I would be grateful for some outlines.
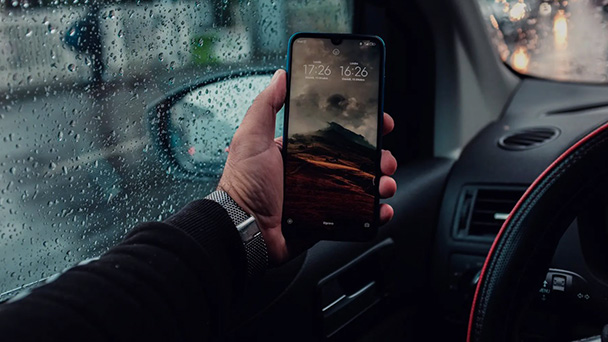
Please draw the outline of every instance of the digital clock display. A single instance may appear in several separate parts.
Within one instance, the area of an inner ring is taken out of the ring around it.
[[[340,76],[352,77],[361,77],[366,78],[369,74],[368,70],[367,72],[367,67],[357,65],[357,63],[351,63],[354,65],[349,65],[345,66],[341,65],[339,66],[340,70]],[[303,66],[305,75],[311,75],[315,74],[321,76],[330,76],[332,73],[331,67],[329,65],[317,64],[305,64]]]
[[[330,81],[331,77],[339,76],[341,81],[353,81],[358,82],[365,81],[373,67],[361,62],[360,60],[361,54],[355,55],[350,58],[345,58],[344,50],[350,49],[342,47],[330,49],[331,53],[326,53],[325,58],[312,57],[307,63],[301,64],[301,72],[296,72],[293,74],[302,74],[306,80]],[[307,46],[313,45],[310,38],[297,40],[294,44],[307,44]],[[359,48],[369,49],[369,46],[364,46],[363,41],[359,41]]]
[[[305,64],[304,66],[303,64],[304,70],[304,74],[310,75],[315,74],[323,76],[327,76],[331,75],[331,69],[329,65],[316,64]]]

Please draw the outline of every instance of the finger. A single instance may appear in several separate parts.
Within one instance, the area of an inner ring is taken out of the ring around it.
[[[388,198],[392,197],[396,193],[397,187],[396,181],[391,177],[387,176],[383,176],[380,178],[379,187],[379,194],[381,198]]]
[[[394,214],[394,209],[389,204],[383,203],[380,206],[380,210],[379,214],[380,218],[379,217],[380,225],[382,225],[387,223],[393,218]]]
[[[384,113],[383,120],[383,135],[386,135],[392,131],[394,131],[393,130],[395,126],[394,119],[389,115],[390,114]]]
[[[270,83],[255,99],[246,114],[241,125],[237,131],[238,134],[246,134],[263,135],[268,136],[270,140],[274,137],[276,113],[281,109],[284,103],[286,94],[286,74],[284,70],[278,69],[275,73]]]
[[[278,137],[274,139],[275,143],[279,149],[282,149],[283,145],[283,137]]]
[[[396,159],[389,150],[382,150],[381,161],[380,166],[381,164],[381,170],[383,174],[388,175],[393,175],[395,172],[397,168],[397,163]]]

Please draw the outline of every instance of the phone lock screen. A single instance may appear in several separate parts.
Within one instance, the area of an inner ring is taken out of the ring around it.
[[[376,36],[305,34],[295,34],[290,41],[288,72],[288,93],[284,131],[284,183],[285,187],[282,223],[286,233],[310,235],[330,239],[364,239],[375,235],[378,212],[378,185],[381,137],[384,52],[384,43]]]

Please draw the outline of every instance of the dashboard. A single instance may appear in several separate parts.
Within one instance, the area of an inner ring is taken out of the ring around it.
[[[514,93],[500,118],[486,127],[468,144],[451,170],[447,180],[439,216],[436,244],[434,250],[432,282],[437,299],[435,303],[444,320],[450,327],[449,332],[458,331],[460,335],[465,333],[470,306],[480,270],[494,238],[511,209],[525,190],[544,169],[571,145],[608,119],[608,88],[600,86],[558,83],[527,78],[523,80]],[[538,292],[531,298],[528,312],[522,324],[523,336],[540,340],[556,337],[561,341],[599,334],[602,326],[608,322],[608,289],[604,269],[608,269],[602,243],[608,242],[606,224],[606,204],[598,190],[598,200],[585,206],[578,219],[573,222],[561,240],[545,279],[539,286]],[[551,327],[543,326],[552,321]]]

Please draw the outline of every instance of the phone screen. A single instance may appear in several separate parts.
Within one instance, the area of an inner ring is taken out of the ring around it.
[[[296,37],[292,40],[290,59],[289,93],[284,133],[285,187],[283,217],[283,225],[288,231],[292,226],[325,231],[363,230],[375,228],[378,207],[377,184],[380,150],[379,126],[382,122],[382,94],[384,46],[381,40],[373,37],[346,38]]]

